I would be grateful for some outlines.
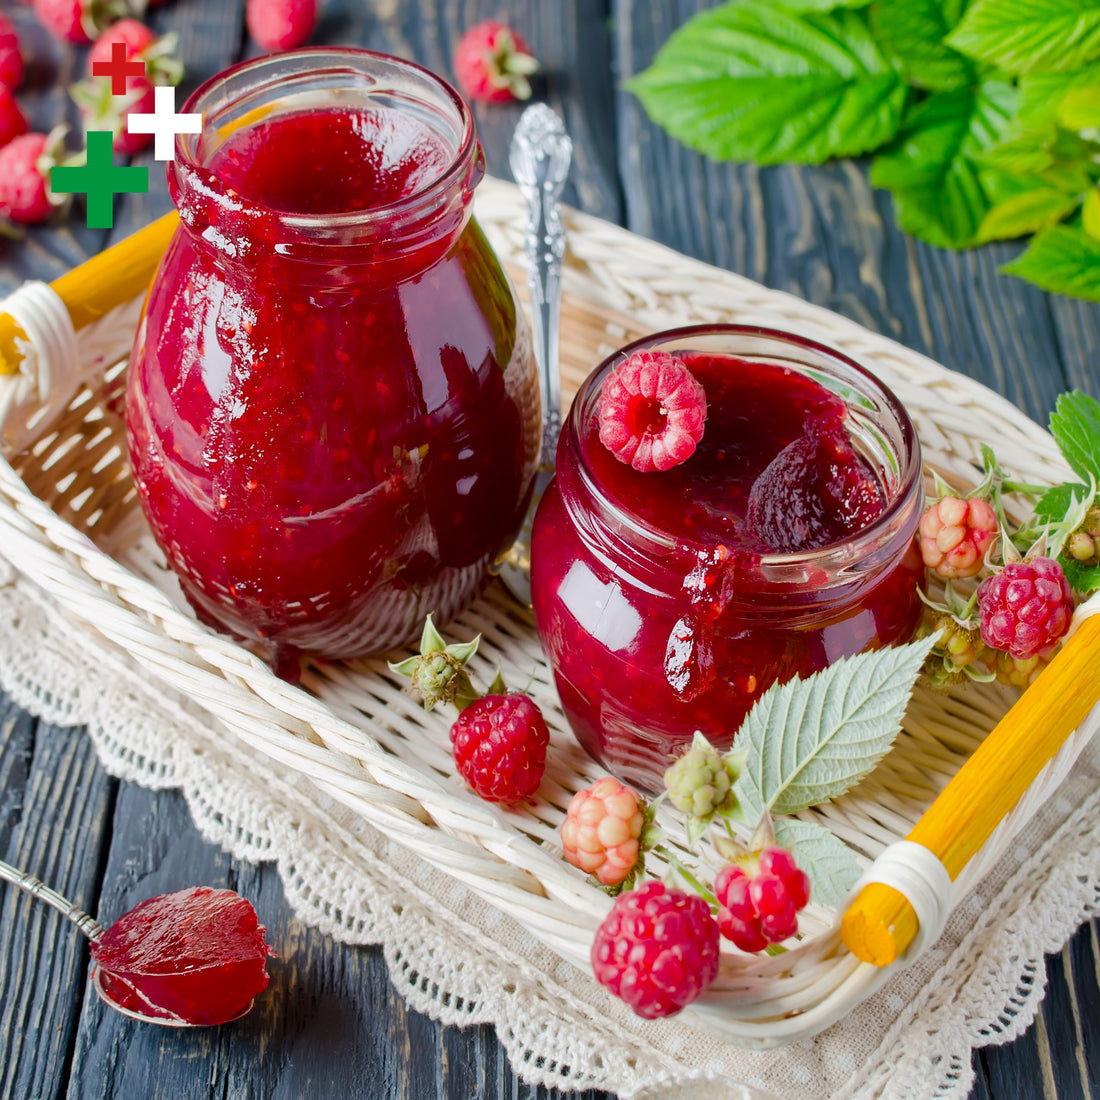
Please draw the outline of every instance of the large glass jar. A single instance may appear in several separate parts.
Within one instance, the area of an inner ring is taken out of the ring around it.
[[[660,789],[663,771],[699,729],[718,746],[728,746],[753,702],[775,681],[814,672],[840,657],[909,638],[920,616],[921,562],[913,542],[922,500],[919,445],[912,424],[896,398],[873,375],[836,351],[792,335],[762,329],[719,326],[687,328],[646,338],[611,356],[588,377],[574,401],[559,445],[555,476],[535,516],[532,551],[532,588],[536,621],[570,725],[585,748],[618,776],[648,790]],[[647,348],[681,356],[707,394],[707,423],[697,450],[680,467],[640,473],[613,456],[598,439],[598,411],[603,381],[628,354]]]
[[[182,223],[161,263],[133,347],[127,393],[128,436],[134,477],[147,520],[201,618],[244,638],[268,640],[278,660],[304,650],[336,658],[385,649],[417,636],[427,612],[444,622],[475,596],[489,563],[510,545],[523,516],[538,458],[541,420],[531,341],[510,286],[470,211],[472,193],[484,171],[470,110],[448,85],[415,64],[361,50],[307,49],[247,63],[203,84],[184,109],[204,116],[201,135],[180,135],[168,176]]]

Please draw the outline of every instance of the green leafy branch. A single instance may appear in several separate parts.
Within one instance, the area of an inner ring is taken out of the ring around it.
[[[869,774],[892,748],[915,683],[936,639],[932,637],[908,644],[865,653],[839,660],[809,677],[773,685],[757,700],[740,728],[731,749],[722,755],[697,732],[692,747],[666,774],[666,789],[671,802],[685,814],[685,831],[691,848],[717,823],[732,837],[730,822],[737,821],[761,830],[761,822],[773,828],[776,842],[790,851],[811,880],[814,898],[825,905],[838,905],[860,875],[860,866],[851,850],[823,825],[788,816],[843,795]],[[724,841],[720,832],[714,844],[721,853]]]
[[[949,0],[736,0],[694,17],[670,37],[648,69],[627,82],[653,120],[685,144],[719,160],[814,164],[834,158],[878,152],[871,165],[871,182],[892,192],[901,228],[933,244],[956,249],[1034,234],[1027,249],[1003,269],[1047,289],[1100,301],[1100,66],[1100,0]]]

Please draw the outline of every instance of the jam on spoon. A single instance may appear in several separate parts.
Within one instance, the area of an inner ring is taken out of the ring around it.
[[[0,877],[55,908],[74,923],[91,942],[94,987],[103,1002],[135,1019],[175,1027],[211,1026],[237,1020],[250,1010],[255,998],[270,983],[265,961],[271,953],[252,905],[233,891],[194,887],[150,898],[131,909],[105,931],[92,917],[29,874],[0,861]]]

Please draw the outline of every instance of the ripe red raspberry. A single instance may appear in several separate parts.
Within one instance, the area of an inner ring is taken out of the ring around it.
[[[34,0],[34,10],[42,25],[57,37],[75,44],[87,44],[94,40],[111,19],[127,13],[130,5],[123,0]]]
[[[96,41],[89,51],[86,66],[89,78],[69,90],[81,111],[85,130],[110,130],[114,135],[112,144],[115,151],[125,156],[131,156],[149,146],[154,140],[152,133],[129,133],[127,121],[131,114],[149,114],[155,111],[155,86],[178,83],[182,73],[182,65],[174,55],[177,38],[174,33],[158,39],[150,28],[134,19],[123,19],[108,28]],[[144,76],[130,75],[126,77],[126,92],[122,96],[113,94],[111,78],[102,74],[102,65],[112,62],[115,43],[122,43],[125,48],[125,62],[139,61],[145,64],[146,72]],[[96,67],[100,67],[100,75],[96,75]]]
[[[18,34],[14,24],[0,12],[0,85],[14,91],[23,82],[24,66]]]
[[[317,21],[317,0],[246,0],[246,21],[249,34],[258,45],[268,51],[287,50],[301,45],[306,42],[312,33]]]
[[[983,567],[986,553],[996,540],[998,532],[997,517],[991,505],[982,499],[965,499],[949,496],[941,499],[924,512],[919,523],[918,537],[924,564],[939,576],[949,579],[975,576]]]
[[[764,949],[770,943],[778,943],[794,935],[798,929],[798,912],[807,904],[810,894],[810,880],[798,866],[790,852],[781,848],[769,847],[762,850],[756,858],[729,864],[720,871],[715,881],[715,895],[719,903],[718,923],[722,934],[743,951],[754,953]]]
[[[1073,594],[1060,563],[1047,557],[1035,557],[1029,561],[1010,563],[997,573],[983,580],[977,591],[981,636],[986,645],[1005,651],[1014,657],[1025,659],[1049,652],[1068,629],[1074,608]]]
[[[47,187],[48,173],[56,140],[54,134],[29,133],[16,138],[0,149],[0,216],[19,223],[29,224],[45,221],[55,209]]]
[[[450,734],[456,766],[460,774],[480,797],[491,802],[515,803],[533,794],[540,784],[545,767],[549,732],[540,710],[528,696],[518,693],[487,695],[466,707],[452,725]]]
[[[604,380],[599,401],[599,439],[619,460],[642,472],[668,469],[683,462],[693,454],[703,434],[707,412],[705,392],[683,361],[666,352],[640,350],[620,362]]]
[[[469,99],[489,103],[503,103],[531,98],[531,87],[528,78],[539,67],[527,42],[511,28],[494,20],[486,20],[475,25],[463,34],[454,52],[453,65],[457,81],[462,91]]]
[[[0,84],[0,147],[7,145],[13,139],[28,132],[28,123],[11,90],[6,86]]]
[[[596,980],[629,1005],[637,1015],[650,1019],[674,1015],[699,997],[717,976],[719,961],[719,929],[705,901],[697,895],[668,889],[659,881],[650,881],[639,888],[621,894],[597,931],[591,951],[591,961]]]
[[[588,789],[577,792],[571,800],[561,832],[564,856],[569,863],[594,876],[603,886],[617,886],[628,879],[639,865],[640,841],[645,823],[645,814],[637,792],[613,777],[603,777]]]

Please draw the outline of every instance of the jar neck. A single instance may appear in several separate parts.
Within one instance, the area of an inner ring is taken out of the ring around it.
[[[657,527],[605,492],[585,459],[584,442],[604,378],[622,358],[640,347],[659,346],[644,340],[621,351],[596,369],[578,392],[559,443],[556,470],[564,507],[585,547],[614,574],[657,595],[693,600],[701,594],[715,614],[726,609],[743,618],[765,618],[774,625],[802,625],[860,603],[869,587],[897,568],[912,548],[923,499],[919,445],[910,421],[891,394],[871,375],[837,355],[835,381],[842,381],[867,418],[867,406],[875,409],[873,434],[881,454],[885,508],[873,522],[843,540],[816,549],[791,553],[764,553],[713,542],[693,541]],[[699,326],[664,335],[661,346],[666,350],[713,345],[737,357],[763,341],[760,354],[773,355],[784,335],[765,330]],[[832,370],[823,360],[829,350],[800,339],[787,351],[807,358],[822,379]],[[739,344],[746,332],[752,343]]]
[[[175,159],[168,168],[169,187],[184,226],[198,248],[223,267],[263,268],[270,278],[329,286],[377,282],[391,284],[415,276],[448,252],[470,219],[472,194],[484,172],[484,159],[470,112],[456,92],[431,73],[411,63],[367,51],[319,48],[290,52],[242,64],[207,82],[191,96],[183,111],[203,115],[202,133],[177,135]],[[251,196],[248,187],[233,186],[219,166],[217,150],[251,127],[278,128],[281,119],[316,112],[318,138],[325,140],[325,112],[378,112],[416,127],[438,145],[439,169],[395,198],[388,196],[365,208],[318,213]]]

